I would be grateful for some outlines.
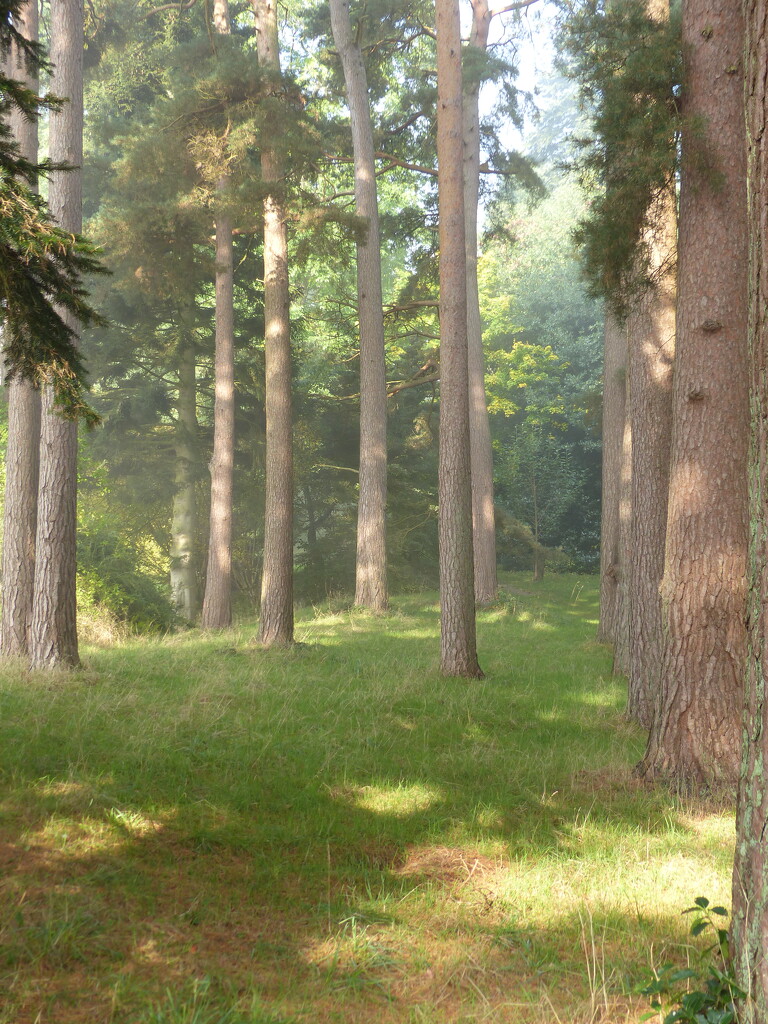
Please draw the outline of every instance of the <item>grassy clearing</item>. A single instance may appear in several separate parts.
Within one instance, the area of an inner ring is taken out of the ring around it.
[[[6,668],[0,680],[0,1024],[290,1024],[304,1022],[579,1024],[636,1021],[648,1003],[634,993],[655,965],[695,957],[680,910],[699,894],[727,903],[733,826],[731,811],[677,800],[634,783],[630,769],[642,753],[643,735],[623,720],[623,687],[609,676],[609,652],[594,642],[597,592],[594,579],[561,576],[533,586],[524,576],[509,576],[504,601],[479,616],[482,682],[447,681],[438,675],[438,614],[434,596],[398,598],[390,615],[379,620],[349,609],[317,608],[300,615],[296,650],[268,653],[251,645],[253,623],[211,638],[195,633],[88,650],[85,671],[52,679]]]

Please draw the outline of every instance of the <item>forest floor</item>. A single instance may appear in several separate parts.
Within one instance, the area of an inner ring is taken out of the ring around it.
[[[296,649],[268,652],[253,646],[254,623],[211,637],[196,631],[84,650],[84,670],[54,678],[6,668],[0,675],[0,1024],[480,1024],[621,1024],[638,1021],[649,1002],[638,992],[662,964],[697,965],[706,936],[691,940],[684,910],[699,895],[728,904],[733,835],[732,809],[677,799],[632,780],[631,769],[643,752],[644,736],[625,721],[623,682],[611,678],[609,650],[596,643],[597,579],[559,575],[534,584],[523,574],[506,576],[504,600],[478,615],[483,681],[444,680],[438,673],[438,611],[435,594],[395,598],[390,615],[379,618],[338,606],[305,609],[298,617]]]

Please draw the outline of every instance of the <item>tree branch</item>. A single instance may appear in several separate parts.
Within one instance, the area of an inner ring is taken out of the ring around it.
[[[198,0],[182,0],[182,2],[176,3],[168,3],[152,9],[143,16],[145,20],[155,14],[168,10],[173,10],[180,12],[191,9]]]

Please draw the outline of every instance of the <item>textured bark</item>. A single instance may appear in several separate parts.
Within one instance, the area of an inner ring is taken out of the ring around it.
[[[2,619],[0,623],[0,652],[6,656],[26,656],[29,650],[28,643],[33,604],[40,440],[40,392],[25,381],[13,380],[8,384],[8,441],[6,453],[2,567],[0,574],[2,593]],[[38,160],[38,134],[36,122],[25,119],[15,107],[9,119],[11,129],[23,156],[33,163]],[[36,73],[30,71],[14,46],[8,59],[8,73],[34,91],[38,88]],[[36,40],[38,35],[38,13],[36,1],[23,5],[16,26],[28,40]]]
[[[683,135],[678,262],[678,310],[673,402],[673,433],[664,581],[662,585],[666,632],[658,701],[641,773],[668,778],[680,788],[697,788],[715,783],[735,784],[739,769],[740,726],[745,652],[747,521],[746,468],[748,434],[746,181],[744,111],[742,85],[743,14],[741,0],[687,0],[683,10],[683,42],[686,61],[683,103],[688,128]]]
[[[79,662],[76,619],[77,424],[61,416],[55,407],[50,387],[45,387],[42,405],[39,486],[34,593],[29,645],[31,668],[75,667]],[[78,169],[52,174],[49,188],[49,204],[52,215],[63,229],[79,233],[82,225],[82,192],[81,179],[83,116],[83,0],[56,0],[51,9],[51,59],[54,69],[50,84],[52,94],[67,99],[60,111],[50,113],[49,154],[52,162],[70,165]]]
[[[387,442],[387,416],[379,222],[373,136],[366,72],[362,53],[351,24],[348,0],[330,0],[331,21],[334,40],[343,68],[353,141],[356,214],[365,219],[367,227],[365,239],[357,244],[358,311],[360,335],[360,451],[355,604],[383,613],[388,604],[386,554]]]
[[[464,87],[463,104],[464,192],[467,297],[467,333],[469,392],[475,601],[480,604],[492,603],[498,594],[493,486],[493,460],[489,420],[486,401],[485,372],[478,287],[478,270],[477,223],[480,167],[479,82],[467,82]],[[473,19],[468,46],[485,51],[492,14],[486,0],[472,0]]]
[[[439,206],[441,378],[439,464],[439,546],[441,610],[441,670],[445,675],[475,677],[482,675],[477,659],[475,621],[467,347],[466,332],[467,317],[462,156],[462,81],[458,0],[436,0],[438,95],[437,141]]]
[[[625,330],[606,312],[604,346],[602,448],[601,558],[600,577],[600,619],[597,639],[610,644],[615,640],[618,605],[617,598],[620,567],[620,519],[619,515],[627,380],[627,339]]]
[[[263,182],[276,185],[264,202],[264,271],[266,451],[265,526],[259,641],[267,646],[293,643],[293,471],[291,367],[286,215],[281,193],[284,174],[279,151],[265,144],[261,157]],[[264,72],[274,77],[276,90],[281,88],[276,0],[252,0],[256,19],[258,58]]]
[[[220,211],[216,216],[215,326],[215,385],[213,450],[210,464],[211,490],[208,559],[201,622],[202,629],[222,629],[231,625],[231,563],[235,426],[233,268],[233,247],[231,218]],[[213,14],[214,26],[218,34],[229,35],[231,31],[228,0],[215,0]],[[218,195],[225,196],[228,181],[224,177],[218,184]]]
[[[658,284],[642,298],[639,309],[632,317],[632,345],[629,353],[632,435],[632,552],[633,566],[629,586],[631,621],[628,670],[629,676],[628,716],[646,728],[650,728],[659,684],[663,646],[663,627],[660,588],[664,568],[672,415],[672,389],[675,335],[676,278],[673,265],[676,242],[676,202],[674,191],[670,188],[651,213],[647,239]]]
[[[194,551],[197,525],[196,521],[195,474],[197,441],[195,353],[191,341],[184,339],[179,351],[177,415],[174,443],[175,455],[175,491],[173,500],[170,577],[172,601],[176,612],[188,622],[194,622],[198,612],[198,591]],[[182,317],[182,330],[186,326]]]
[[[737,837],[733,879],[732,952],[737,983],[748,995],[737,1008],[739,1024],[763,1024],[768,1018],[768,849],[764,840],[768,824],[768,792],[765,769],[768,758],[768,706],[765,689],[765,675],[768,664],[768,306],[768,208],[764,200],[768,171],[766,123],[768,112],[768,3],[764,0],[748,0],[745,5],[747,40],[746,103],[749,150],[748,181],[749,197],[749,322],[751,433],[749,468],[750,546],[749,562],[748,649],[743,727],[742,761],[737,810]]]

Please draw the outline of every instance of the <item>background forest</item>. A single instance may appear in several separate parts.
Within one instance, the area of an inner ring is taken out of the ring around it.
[[[86,26],[84,229],[98,244],[111,275],[96,282],[91,298],[108,322],[81,342],[100,428],[81,432],[78,579],[81,601],[98,603],[132,626],[166,628],[174,621],[169,582],[171,558],[188,560],[193,579],[188,618],[200,612],[207,555],[213,415],[215,313],[213,219],[217,138],[228,132],[233,170],[228,204],[234,230],[234,316],[236,381],[233,564],[234,601],[243,612],[258,607],[264,518],[264,349],[259,138],[276,132],[287,167],[295,441],[295,554],[297,598],[304,602],[351,591],[354,585],[359,419],[354,210],[348,114],[325,7],[296,10],[282,26],[284,92],[271,110],[260,104],[253,15],[248,5],[232,6],[232,36],[213,39],[203,6],[136,15],[135,5],[111,2],[89,8]],[[525,158],[501,150],[497,129],[522,118],[522,102],[514,88],[516,46],[531,30],[510,23],[477,72],[494,97],[483,125],[483,159],[500,173],[483,174],[479,281],[494,462],[499,561],[503,568],[533,567],[538,546],[554,568],[594,571],[599,560],[599,515],[601,311],[585,294],[569,235],[585,203],[574,178],[560,168],[569,151],[565,138],[578,114],[573,86],[551,77],[541,97],[547,113],[528,121]],[[434,155],[434,81],[428,76],[432,40],[417,28],[425,14],[406,6],[368,10],[364,18],[376,144],[392,156],[379,176],[388,393],[388,556],[393,591],[436,584],[439,397]]]

